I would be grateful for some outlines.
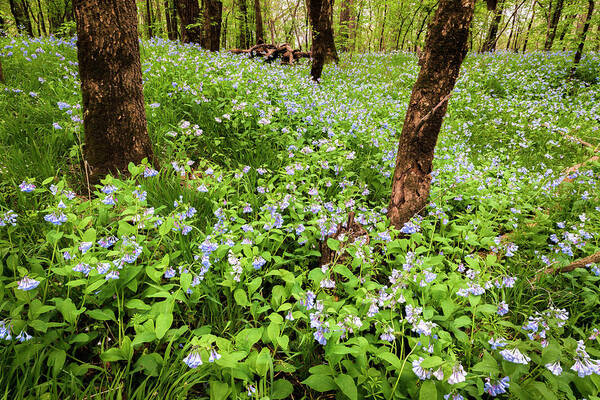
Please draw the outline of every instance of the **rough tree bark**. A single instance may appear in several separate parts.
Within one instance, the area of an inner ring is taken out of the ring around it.
[[[197,0],[175,0],[177,10],[181,23],[181,41],[184,43],[201,43],[202,34],[201,19],[201,11]],[[189,25],[196,25],[192,27]]]
[[[19,33],[25,31],[28,35],[33,37],[33,30],[30,18],[26,7],[21,1],[23,0],[9,0],[10,8],[16,23]]]
[[[342,0],[340,12],[340,28],[338,34],[340,41],[340,49],[343,53],[349,50],[349,44],[351,36],[351,33],[354,28],[354,21],[352,8],[353,6],[353,0]]]
[[[204,0],[203,9],[203,29],[204,27],[203,37],[201,43],[203,47],[211,51],[219,51],[220,45],[220,40],[222,16],[222,9],[223,5],[220,0]]]
[[[239,18],[240,20],[240,35],[239,39],[241,48],[246,48],[250,46],[249,34],[248,25],[248,16],[246,0],[238,0],[238,5],[240,14]]]
[[[309,18],[311,23],[313,39],[312,48],[312,56],[313,60],[311,70],[311,76],[314,81],[318,81],[321,76],[324,64],[330,61],[339,61],[335,45],[332,26],[333,22],[333,8],[334,0],[309,0]]]
[[[562,12],[564,1],[562,0],[557,0],[557,3],[551,17],[547,32],[547,35],[544,47],[544,51],[550,51],[552,47],[558,25]]]
[[[591,20],[595,5],[594,0],[588,0],[588,11],[580,37],[578,47],[574,57],[574,62],[571,68],[570,75],[572,79],[576,72],[577,67],[582,57],[587,34],[589,29]]]
[[[481,52],[491,52],[495,51],[496,47],[498,33],[498,29],[503,15],[504,1],[500,0],[498,7],[495,12],[494,17],[490,25],[486,39],[482,47]]]
[[[91,184],[96,183],[109,173],[127,172],[129,162],[139,163],[145,158],[153,162],[153,152],[147,130],[142,81],[137,22],[137,9],[135,0],[106,1],[102,0],[74,0],[73,4],[77,23],[77,51],[81,84],[85,140],[84,151],[85,168]]]
[[[473,16],[475,0],[440,0],[439,5],[429,26],[424,50],[419,62],[421,68],[412,92],[399,143],[392,185],[392,192],[388,215],[393,226],[400,228],[427,205],[429,193],[435,146],[447,107],[449,97],[458,77],[462,62],[467,52],[468,45],[469,29]]]
[[[260,0],[254,0],[255,25],[256,41],[257,44],[264,43],[265,39],[264,34],[264,26],[262,18],[262,12],[260,2]]]
[[[165,0],[164,3],[166,24],[167,26],[167,35],[169,40],[177,40],[178,36],[177,18],[177,14],[176,9],[173,4],[171,0]]]

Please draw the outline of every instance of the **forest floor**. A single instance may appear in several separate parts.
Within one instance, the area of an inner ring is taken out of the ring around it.
[[[0,88],[0,333],[0,398],[130,398],[248,398],[245,393],[256,398],[394,398],[479,398],[504,394],[516,398],[597,398],[600,389],[599,298],[600,264],[593,263],[567,273],[551,272],[600,250],[600,54],[585,55],[575,80],[567,80],[571,53],[505,53],[468,55],[451,100],[437,148],[430,205],[399,231],[391,229],[385,216],[398,139],[411,90],[418,71],[416,56],[404,53],[343,55],[340,64],[326,67],[321,85],[310,81],[308,64],[281,66],[226,53],[215,54],[161,40],[141,43],[142,65],[149,132],[162,168],[130,165],[130,178],[107,178],[99,188],[88,188],[81,174],[82,112],[74,40],[0,38],[0,54],[7,83]],[[331,238],[352,211],[363,230],[361,235]],[[320,266],[320,253],[327,246],[334,254],[332,263]]]

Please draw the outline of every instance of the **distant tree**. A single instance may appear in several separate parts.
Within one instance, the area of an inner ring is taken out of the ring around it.
[[[164,0],[165,18],[167,30],[167,36],[169,40],[177,40],[178,36],[177,15],[176,8],[173,4],[173,0]]]
[[[25,31],[29,36],[33,36],[33,30],[31,22],[29,15],[28,3],[21,0],[9,0],[10,8],[16,23],[18,30],[21,32]]]
[[[129,162],[140,163],[144,158],[153,159],[152,147],[148,136],[143,93],[137,22],[137,9],[135,0],[106,1],[102,0],[73,0],[77,28],[77,52],[81,84],[85,140],[84,151],[85,168],[92,183],[96,183],[108,173],[126,172]]]
[[[146,22],[146,26],[148,37],[151,38],[154,36],[153,25],[153,15],[152,4],[151,0],[146,0],[146,10],[145,14]]]
[[[562,0],[557,0],[557,2],[548,25],[546,40],[544,46],[544,51],[551,51],[552,47],[556,33],[559,21],[562,13],[564,1]]]
[[[504,8],[504,4],[505,0],[500,0],[497,7],[492,20],[489,27],[486,39],[482,47],[481,52],[491,52],[495,51],[498,38],[498,30],[500,23],[502,19]]]
[[[528,24],[527,30],[526,32],[522,50],[523,54],[526,50],[530,33],[531,31],[535,16],[535,7],[537,3],[537,0],[534,0],[532,4],[532,8],[531,13],[532,13],[531,18]]]
[[[340,26],[338,35],[340,42],[340,50],[344,52],[349,51],[350,37],[351,33],[354,28],[353,23],[353,0],[342,0],[340,11]]]
[[[255,25],[256,43],[264,43],[265,38],[264,35],[264,28],[260,0],[254,0]]]
[[[588,0],[588,9],[584,24],[579,40],[579,44],[576,52],[574,58],[574,62],[570,73],[571,77],[574,77],[577,67],[581,60],[586,39],[587,32],[588,32],[595,5],[594,0]]]
[[[399,142],[388,215],[393,226],[400,228],[427,205],[429,195],[435,147],[447,107],[449,96],[459,75],[460,67],[468,49],[469,28],[473,17],[475,0],[441,0],[429,26],[424,50],[419,61],[421,68],[413,88]]]
[[[326,62],[333,61],[338,62],[338,57],[335,45],[332,26],[333,8],[334,0],[308,0],[309,4],[308,8],[309,12],[309,17],[312,28],[312,33],[313,37],[312,44],[312,61],[311,75],[314,81],[318,81],[321,76],[323,67]]]
[[[220,40],[222,17],[222,11],[223,5],[220,0],[204,0],[203,9],[203,35],[201,43],[201,46],[211,51],[218,51],[220,47]]]
[[[181,41],[184,43],[201,43],[203,29],[201,25],[201,11],[197,0],[175,0],[175,2],[178,14],[181,21]]]
[[[239,34],[240,34],[239,39],[240,45],[239,43],[240,48],[246,48],[250,47],[250,34],[248,20],[248,16],[247,5],[246,0],[238,0],[239,14],[240,27]]]

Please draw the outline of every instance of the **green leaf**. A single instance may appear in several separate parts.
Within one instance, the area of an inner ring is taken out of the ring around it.
[[[167,313],[160,313],[156,320],[156,325],[155,332],[157,339],[162,339],[170,327],[173,321],[173,316],[171,312]]]
[[[268,348],[263,348],[259,354],[256,359],[255,366],[256,370],[260,377],[264,377],[269,369],[271,362],[271,356],[270,352]]]
[[[105,362],[112,362],[121,360],[125,360],[127,358],[126,356],[121,349],[117,348],[112,348],[100,354],[100,358]]]
[[[428,381],[423,382],[419,394],[419,400],[433,400],[437,399],[437,390],[434,382],[430,380],[426,380]]]
[[[386,361],[391,364],[396,370],[400,371],[402,368],[402,361],[394,354],[390,352],[383,352],[376,355],[380,358]]]
[[[85,313],[92,318],[101,321],[106,321],[111,320],[116,322],[116,319],[113,311],[109,309],[105,309],[101,310],[96,309],[94,310],[89,310]]]
[[[548,345],[542,349],[542,359],[541,364],[545,365],[546,364],[555,362],[560,360],[561,356],[561,348],[556,340],[551,340]]]
[[[96,230],[93,228],[88,228],[90,229],[86,230],[82,238],[82,241],[87,242],[95,242],[96,240]]]
[[[244,306],[249,306],[250,304],[247,297],[246,292],[242,289],[236,289],[234,293],[234,298],[237,304],[243,307]]]
[[[328,238],[327,241],[327,245],[331,250],[338,251],[340,247],[340,243],[339,241],[332,238]]]
[[[64,365],[66,358],[66,352],[61,349],[56,349],[51,352],[48,358],[48,365],[52,367],[52,374],[56,377],[62,369]]]
[[[56,298],[54,300],[59,311],[63,316],[64,320],[69,323],[74,324],[77,318],[81,313],[85,311],[85,307],[79,310],[78,310],[73,302],[70,298],[62,299]]]
[[[210,400],[225,400],[230,392],[229,386],[227,383],[216,381],[210,381]]]
[[[125,306],[130,309],[146,310],[150,310],[151,308],[152,307],[146,304],[141,300],[139,299],[132,299],[127,302]]]
[[[279,379],[273,382],[271,399],[275,400],[288,398],[292,394],[293,390],[293,385],[288,381],[284,379]]]
[[[472,322],[471,318],[470,318],[467,316],[462,316],[454,320],[453,325],[454,327],[458,329],[459,328],[470,325]]]
[[[443,364],[444,360],[437,356],[432,356],[423,360],[420,365],[422,368],[427,369],[435,368]]]
[[[101,278],[97,280],[89,285],[85,290],[86,293],[89,294],[94,292],[106,283],[107,283],[107,280],[103,278]]]
[[[339,374],[341,375],[336,376],[334,380],[338,387],[346,396],[352,400],[357,400],[357,390],[356,385],[353,378],[348,375],[344,374]]]
[[[332,377],[325,375],[311,375],[301,383],[308,385],[312,389],[319,392],[324,392],[334,390],[338,387],[337,386]]]
[[[192,280],[192,275],[189,273],[182,273],[180,277],[180,282],[181,288],[185,291],[187,291],[189,288],[191,284]]]
[[[48,326],[47,322],[39,320],[34,320],[29,322],[29,325],[35,329],[35,330],[40,331],[45,333],[47,331],[48,327]]]

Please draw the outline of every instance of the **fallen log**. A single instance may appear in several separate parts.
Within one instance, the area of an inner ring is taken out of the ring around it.
[[[547,274],[562,273],[570,272],[578,268],[583,268],[591,264],[600,263],[600,251],[589,256],[577,260],[568,265],[561,268],[548,268],[543,272]]]
[[[264,58],[266,62],[272,62],[277,59],[280,59],[281,64],[286,65],[292,65],[302,58],[311,58],[311,53],[292,48],[289,44],[285,43],[281,45],[277,45],[260,43],[247,49],[231,49],[230,52],[234,54],[249,54],[250,59],[258,57]]]

